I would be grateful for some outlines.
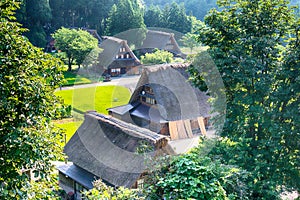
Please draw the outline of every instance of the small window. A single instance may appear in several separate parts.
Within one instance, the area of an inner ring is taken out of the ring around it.
[[[115,58],[118,59],[118,55],[116,55]]]
[[[126,54],[126,58],[128,59],[130,55],[128,54]]]
[[[125,58],[124,57],[123,53],[121,56],[121,59]]]
[[[154,104],[152,105],[156,104],[156,103],[155,99],[148,97],[146,97],[145,102],[149,104]]]
[[[144,179],[140,179],[138,180],[137,181],[137,188],[139,189],[143,189],[144,185]]]
[[[123,52],[127,51],[126,50],[124,46],[123,48]]]

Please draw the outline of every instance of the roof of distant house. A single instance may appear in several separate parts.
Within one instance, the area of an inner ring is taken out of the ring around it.
[[[128,45],[126,40],[124,40],[114,37],[108,36],[104,36],[103,39],[104,39],[100,45],[100,48],[104,49],[103,50],[99,55],[99,59],[100,65],[106,68],[117,68],[129,66],[136,66],[141,65],[140,61],[139,60],[132,51]],[[131,58],[129,59],[128,60],[125,56],[124,59],[116,59],[116,57],[119,53],[121,48],[125,47],[126,53],[130,54]]]

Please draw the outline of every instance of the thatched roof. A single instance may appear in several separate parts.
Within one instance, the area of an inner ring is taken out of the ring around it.
[[[110,37],[106,36],[102,38],[104,39],[100,45],[100,47],[104,50],[100,53],[99,57],[99,61],[100,65],[106,68],[116,68],[130,66],[136,66],[141,65],[141,64],[139,60],[132,51],[129,47],[126,40],[124,40],[114,37]],[[121,47],[126,49],[126,53],[129,53],[131,57],[130,59],[125,59],[127,58],[121,59],[116,59],[116,54],[117,56],[119,52]]]
[[[142,86],[146,85],[150,85],[152,87],[156,101],[157,101],[159,111],[161,116],[167,121],[172,121],[190,119],[195,119],[200,116],[206,117],[210,115],[210,107],[207,101],[209,97],[203,92],[196,88],[192,86],[188,79],[189,75],[186,70],[189,64],[165,64],[148,67],[144,69],[134,92],[129,102],[131,104],[137,101],[142,89]]]
[[[185,56],[181,51],[176,41],[173,33],[169,33],[160,31],[148,30],[146,34],[146,37],[140,49],[152,49],[157,48],[163,50],[169,51],[175,54],[180,56],[185,57]],[[171,43],[173,45],[169,46],[168,43],[170,44]]]
[[[88,32],[97,39],[99,44],[102,42],[102,38],[100,36],[97,32],[97,30],[93,29],[84,28],[82,29]]]
[[[99,114],[95,112],[90,112],[85,115],[85,119],[83,123],[72,137],[65,147],[64,151],[71,161],[78,166],[113,185],[120,186],[131,187],[139,177],[144,170],[145,157],[136,152],[146,147],[153,150],[161,142],[167,140],[166,137],[157,134],[147,129],[142,128],[124,122],[111,117]],[[151,151],[146,155],[150,156],[154,155],[154,151]]]

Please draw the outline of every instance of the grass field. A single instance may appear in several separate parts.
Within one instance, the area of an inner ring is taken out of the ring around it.
[[[113,107],[121,105],[128,103],[130,97],[130,93],[128,89],[124,87],[120,86],[99,86],[97,87],[93,87],[76,89],[55,91],[55,94],[63,99],[65,104],[72,105],[73,110],[77,110],[82,112],[86,112],[88,110],[95,110],[100,113],[107,114],[107,108]]]
[[[79,89],[65,90],[56,91],[55,94],[63,98],[65,104],[72,105],[73,110],[82,112],[86,112],[88,110],[95,110],[100,113],[107,114],[107,110],[105,109],[112,107],[127,104],[130,97],[130,93],[128,89],[124,87],[120,86],[99,86],[97,87],[83,88]],[[77,129],[81,124],[83,120],[79,116],[78,118],[78,114],[74,113],[77,117],[68,119],[58,120],[54,122],[55,126],[64,129],[66,136],[67,141],[70,139]]]
[[[55,126],[56,126],[64,130],[64,132],[66,135],[66,142],[70,141],[69,140],[81,124],[82,122],[82,120],[76,121],[78,120],[71,118],[73,119],[70,119],[58,120],[54,122]],[[60,144],[64,146],[66,144],[62,143],[64,144]]]
[[[66,81],[63,85],[64,86],[76,85],[81,84],[85,84],[92,83],[92,80],[89,79],[77,74],[75,71],[64,71],[64,73],[63,71],[64,77]]]

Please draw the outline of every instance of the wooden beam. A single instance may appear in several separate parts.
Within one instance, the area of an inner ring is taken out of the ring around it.
[[[204,118],[203,117],[199,117],[197,118],[198,122],[202,135],[206,136],[206,134],[207,136],[204,122]]]
[[[171,140],[174,140],[179,139],[178,135],[177,124],[176,126],[176,121],[170,121],[169,124],[169,129]]]
[[[184,120],[184,124],[185,128],[188,138],[192,138],[193,136],[191,125],[190,120]]]

